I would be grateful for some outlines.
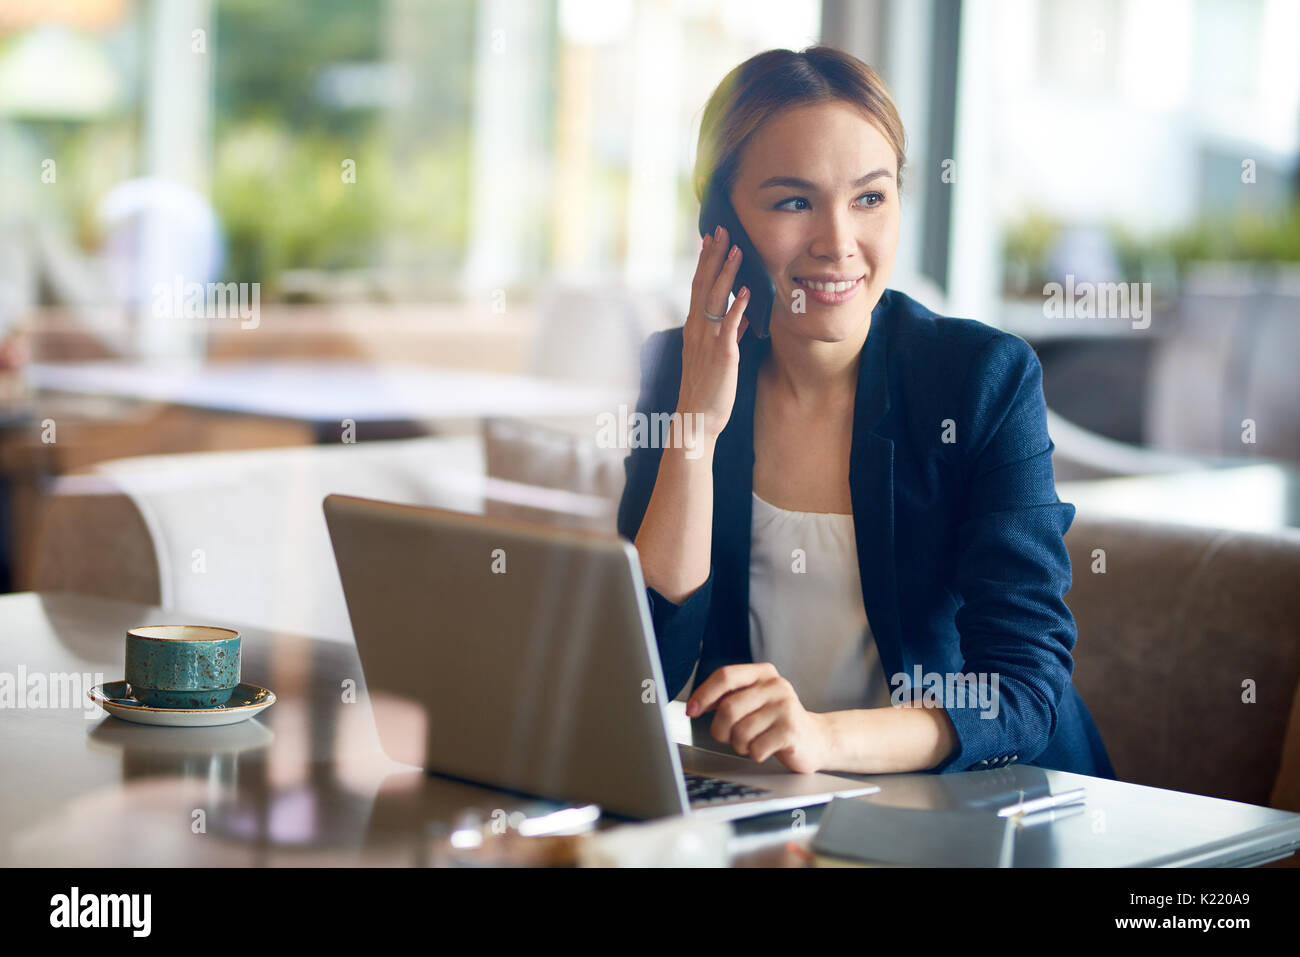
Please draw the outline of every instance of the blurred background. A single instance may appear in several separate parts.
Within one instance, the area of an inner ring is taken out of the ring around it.
[[[1093,512],[1265,530],[1299,524],[1300,412],[1300,2],[1284,0],[320,0],[7,0],[0,16],[0,590],[61,587],[243,614],[242,620],[347,635],[319,510],[320,494],[340,490],[612,528],[626,452],[598,433],[601,414],[624,415],[638,393],[637,349],[648,333],[683,321],[699,241],[690,175],[702,107],[721,77],[762,49],[831,43],[875,65],[892,89],[908,135],[903,226],[893,286],[945,314],[970,317],[1025,337],[1042,360],[1061,499]],[[1144,290],[1129,312],[1084,307],[1080,287]],[[286,578],[330,575],[332,603],[289,602]],[[270,572],[252,558],[273,553],[294,570]],[[1051,283],[1075,300],[1054,312]]]

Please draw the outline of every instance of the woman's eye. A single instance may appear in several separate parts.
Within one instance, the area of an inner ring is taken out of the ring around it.
[[[808,202],[805,197],[793,197],[777,204],[777,208],[806,209]],[[873,208],[882,204],[885,198],[883,194],[879,192],[874,191],[861,195],[859,199],[866,198],[871,200],[866,204],[868,208]],[[799,207],[790,207],[794,203],[801,203],[805,205]]]

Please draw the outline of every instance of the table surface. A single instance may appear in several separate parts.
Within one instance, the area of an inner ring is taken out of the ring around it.
[[[25,370],[31,388],[55,392],[102,395],[170,403],[212,410],[279,417],[314,423],[350,420],[378,422],[519,415],[586,415],[608,410],[617,414],[619,403],[635,403],[635,383],[629,391],[485,371],[368,363],[349,360],[248,360],[205,363],[170,361],[103,360],[73,363],[34,363]]]
[[[1286,463],[1262,462],[1255,464],[1233,464],[1187,471],[1056,482],[1058,498],[1075,505],[1078,513],[1271,533],[1289,529],[1292,535],[1300,524],[1300,468]]]
[[[468,813],[534,813],[559,806],[434,775],[389,760],[380,748],[354,645],[244,627],[243,677],[275,691],[278,701],[256,718],[238,725],[208,729],[152,728],[119,721],[88,705],[81,681],[118,680],[122,675],[124,630],[137,625],[186,619],[183,613],[74,594],[22,593],[0,596],[0,641],[5,671],[31,692],[30,676],[43,674],[51,693],[43,706],[29,694],[5,708],[0,724],[0,866],[46,865],[73,866],[425,865],[431,861],[431,833],[445,833]],[[862,800],[913,808],[955,808],[973,791],[1046,781],[1052,792],[1083,786],[1088,790],[1085,812],[1017,832],[1014,866],[1147,866],[1161,864],[1257,864],[1300,848],[1300,815],[1274,809],[1018,765],[979,772],[861,776],[883,790]],[[731,848],[732,864],[803,864],[787,842],[807,847],[823,809],[813,807],[797,830],[788,811],[745,822]],[[691,723],[677,712],[677,740],[690,741]],[[357,682],[356,703],[343,701],[347,679]]]

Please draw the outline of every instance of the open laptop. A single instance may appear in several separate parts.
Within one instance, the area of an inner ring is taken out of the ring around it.
[[[825,803],[832,797],[876,793],[879,786],[832,775],[792,773],[774,757],[761,764],[743,757],[674,743],[670,736],[662,673],[637,553],[626,539],[477,515],[330,494],[324,501],[324,510],[382,747],[391,758],[432,771],[548,799],[599,804],[605,813],[640,819],[683,814],[733,819]]]

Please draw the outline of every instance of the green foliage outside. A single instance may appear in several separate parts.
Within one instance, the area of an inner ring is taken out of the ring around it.
[[[1257,264],[1300,262],[1300,201],[1289,208],[1271,214],[1248,209],[1229,215],[1204,216],[1188,227],[1152,237],[1139,237],[1121,225],[1111,223],[1106,229],[1124,276],[1144,281],[1159,277],[1176,281],[1191,264],[1205,262],[1233,262]],[[1032,213],[1010,227],[1004,234],[1004,292],[1011,295],[1033,295],[1046,282],[1060,278],[1049,275],[1048,256],[1066,224],[1040,213]]]
[[[381,107],[342,108],[321,99],[318,84],[323,71],[338,64],[381,64],[388,60],[389,4],[378,0],[316,0],[308,4],[278,4],[255,0],[218,0],[215,9],[215,105],[212,199],[226,236],[226,279],[263,282],[273,297],[284,272],[293,269],[343,270],[365,268],[392,262],[429,270],[452,269],[462,256],[466,238],[469,161],[470,32],[473,24],[470,0],[407,7],[428,22],[427,44],[434,48],[415,78],[414,100],[437,110],[404,113],[400,149],[392,142],[394,122]],[[355,182],[344,182],[344,160],[355,162]]]

